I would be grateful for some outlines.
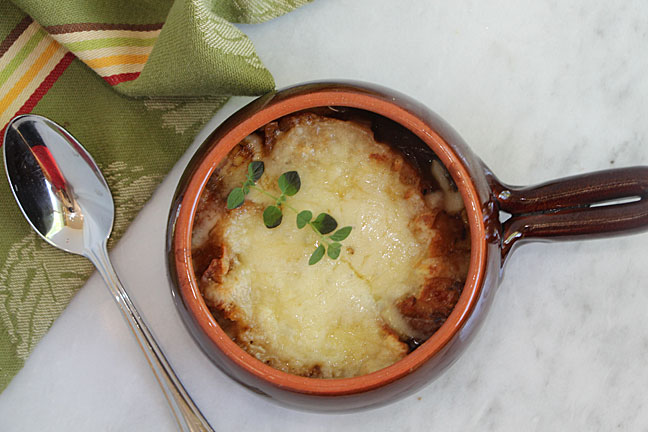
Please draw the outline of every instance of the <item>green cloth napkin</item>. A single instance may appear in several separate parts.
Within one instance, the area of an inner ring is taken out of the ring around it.
[[[261,23],[285,13],[311,0],[79,0],[53,1],[31,0],[0,0],[0,128],[3,137],[6,123],[17,114],[32,112],[46,116],[63,125],[88,149],[100,166],[114,194],[116,217],[111,244],[124,233],[127,226],[151,195],[156,186],[185,150],[200,129],[226,101],[229,95],[257,95],[274,89],[274,81],[257,56],[251,41],[231,23]],[[0,392],[6,388],[35,346],[94,269],[86,259],[61,252],[43,242],[30,228],[17,207],[5,179],[0,177]]]

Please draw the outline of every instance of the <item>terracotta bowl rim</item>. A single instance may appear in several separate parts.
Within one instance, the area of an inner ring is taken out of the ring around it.
[[[173,254],[179,290],[187,310],[202,331],[226,357],[239,367],[258,378],[279,388],[299,393],[322,396],[337,396],[355,394],[379,388],[413,372],[448,345],[468,320],[480,296],[484,280],[487,258],[487,247],[484,222],[478,192],[466,166],[462,159],[445,140],[421,117],[397,104],[394,99],[345,86],[345,87],[308,92],[275,99],[261,109],[255,111],[225,133],[217,144],[211,147],[191,174],[178,210],[173,233]],[[422,345],[399,361],[390,366],[372,373],[352,378],[324,379],[302,377],[277,370],[250,355],[229,338],[219,326],[206,305],[197,285],[192,263],[191,250],[191,236],[195,211],[200,197],[207,181],[224,156],[238,143],[250,133],[269,122],[298,111],[327,106],[343,106],[365,110],[381,115],[402,125],[413,132],[434,151],[451,174],[461,193],[468,216],[471,240],[471,255],[468,275],[464,289],[454,309],[442,327]],[[213,140],[211,135],[205,142]]]

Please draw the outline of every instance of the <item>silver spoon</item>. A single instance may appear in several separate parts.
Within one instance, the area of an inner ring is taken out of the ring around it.
[[[114,206],[110,190],[97,165],[88,153],[70,134],[57,124],[41,116],[28,114],[16,117],[8,124],[4,139],[4,159],[6,171],[12,191],[24,215],[32,227],[46,242],[64,251],[84,256],[93,263],[104,280],[146,357],[169,403],[181,431],[213,431],[180,382],[156,341],[119,280],[110,262],[106,247],[108,238],[112,230],[114,215]]]

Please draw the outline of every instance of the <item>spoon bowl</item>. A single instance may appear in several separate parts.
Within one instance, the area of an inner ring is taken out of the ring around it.
[[[88,152],[72,137],[55,123],[43,117],[34,115],[24,115],[15,118],[7,128],[4,143],[5,167],[13,193],[23,214],[34,230],[48,243],[67,252],[86,256],[95,243],[102,240],[107,241],[113,227],[114,204],[109,188],[98,167]]]
[[[6,171],[12,192],[23,214],[31,226],[46,242],[64,251],[84,256],[93,263],[104,280],[146,357],[169,403],[180,430],[185,431],[213,431],[185,390],[148,327],[122,285],[110,262],[106,246],[113,226],[114,214],[114,205],[110,190],[99,168],[87,151],[64,129],[49,119],[36,115],[28,114],[14,118],[7,126],[4,138],[4,158]]]

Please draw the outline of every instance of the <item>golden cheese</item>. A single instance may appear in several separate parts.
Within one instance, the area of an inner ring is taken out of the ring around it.
[[[403,299],[417,295],[432,277],[457,278],[457,273],[465,273],[466,265],[450,266],[441,251],[435,252],[433,245],[440,235],[431,223],[443,209],[443,202],[423,197],[418,176],[402,156],[385,144],[377,143],[369,129],[350,122],[308,115],[295,118],[286,130],[273,130],[270,140],[251,135],[223,164],[203,200],[194,231],[194,249],[218,250],[201,278],[201,289],[208,304],[233,328],[232,337],[251,354],[278,369],[301,375],[329,378],[356,376],[372,372],[394,363],[408,353],[407,338],[424,337],[399,308]],[[317,245],[318,236],[309,228],[297,229],[295,214],[285,208],[283,221],[279,227],[270,230],[263,225],[262,212],[273,200],[256,191],[250,192],[243,207],[229,211],[225,209],[224,198],[229,191],[244,182],[247,163],[252,159],[264,159],[265,172],[258,184],[264,189],[279,195],[277,180],[283,172],[297,170],[301,178],[301,191],[289,199],[289,205],[299,210],[310,209],[314,215],[325,212],[335,217],[340,225],[354,227],[337,261],[326,257],[313,267],[308,265],[309,257]]]

